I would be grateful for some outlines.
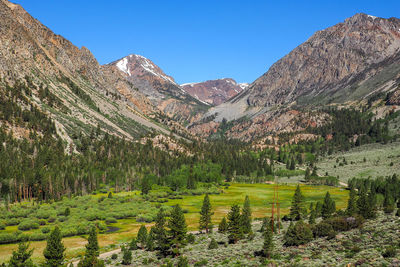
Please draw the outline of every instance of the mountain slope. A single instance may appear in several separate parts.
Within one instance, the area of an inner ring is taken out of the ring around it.
[[[175,82],[173,78],[167,75],[155,64],[150,60],[140,55],[136,55],[132,54],[104,66],[106,68],[117,70],[140,92],[147,96],[151,102],[168,116],[182,123],[188,123],[199,117],[208,109],[208,105],[194,98],[184,91],[182,87]]]
[[[181,87],[192,96],[202,101],[212,105],[218,105],[222,103],[235,96],[246,88],[247,88],[248,84],[243,83],[239,84],[234,80],[230,78],[222,78],[224,79],[210,80],[203,82],[182,84]]]
[[[133,90],[132,85],[128,83],[120,73],[101,66],[88,49],[84,47],[80,49],[61,36],[55,34],[49,29],[31,16],[20,6],[4,0],[0,0],[0,87],[4,88],[7,85],[13,86],[17,82],[26,84],[33,93],[28,97],[31,105],[36,107],[48,114],[56,123],[59,134],[69,142],[70,136],[79,132],[88,133],[92,127],[100,126],[103,130],[115,135],[130,139],[135,138],[154,130],[169,134],[165,126],[161,126],[153,121],[163,121],[165,116],[141,93]],[[48,98],[53,99],[58,105],[50,104]],[[30,107],[22,107],[26,109]]]
[[[289,115],[294,113],[290,110],[314,109],[326,105],[352,105],[367,104],[368,100],[378,97],[390,99],[386,102],[394,104],[399,103],[400,75],[400,20],[396,18],[384,19],[362,14],[357,14],[343,22],[327,29],[317,32],[306,41],[270,67],[268,71],[251,84],[247,89],[227,102],[211,109],[204,115],[202,120],[203,124],[198,123],[192,128],[193,132],[201,132],[201,128],[207,128],[211,117],[213,127],[225,118],[229,121],[238,120],[227,134],[239,138],[248,140],[257,136],[263,136],[278,129],[285,131],[296,129],[297,118]],[[276,126],[290,123],[282,128]],[[288,116],[293,119],[288,122]]]

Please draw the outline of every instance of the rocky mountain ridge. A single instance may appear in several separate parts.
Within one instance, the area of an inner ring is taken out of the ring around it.
[[[285,114],[293,110],[297,111],[318,109],[327,105],[355,106],[362,105],[367,105],[370,99],[378,98],[382,100],[386,98],[385,103],[394,105],[399,103],[400,77],[400,20],[396,18],[384,19],[360,13],[353,16],[340,23],[321,31],[317,32],[302,44],[271,66],[267,72],[249,85],[248,89],[242,92],[225,103],[210,109],[203,117],[201,122],[191,125],[191,130],[196,133],[206,129],[212,133],[223,119],[233,122],[233,127],[227,132],[227,136],[237,137],[244,140],[250,140],[256,136],[260,137],[271,133],[271,129],[282,127],[270,127],[274,120],[277,125],[284,123],[280,118],[287,120]],[[280,130],[289,131],[296,128],[297,119],[293,119],[290,125]]]
[[[248,87],[248,83],[237,83],[234,79],[230,78],[223,78],[221,79],[204,81],[204,82],[182,84],[181,87],[192,96],[198,99],[203,102],[216,106],[221,104],[233,97],[244,90]]]
[[[53,33],[52,31],[30,15],[20,6],[5,0],[0,0],[0,87],[12,86],[16,83],[28,84],[33,95],[28,96],[30,103],[50,116],[57,126],[58,133],[67,141],[71,142],[71,136],[79,132],[88,133],[91,127],[99,126],[108,133],[130,139],[135,139],[144,134],[155,131],[170,135],[168,127],[174,127],[174,123],[165,114],[152,104],[144,94],[136,90],[134,86],[127,81],[119,71],[100,65],[88,49],[84,47],[80,49],[61,36]],[[56,106],[50,106],[47,101],[39,97],[40,90],[45,90],[65,108],[61,110]],[[162,128],[159,123],[164,124]]]
[[[189,123],[199,118],[208,109],[208,105],[198,100],[187,93],[181,86],[176,83],[172,77],[167,75],[155,64],[151,60],[139,55],[132,54],[106,65],[103,67],[119,71],[125,78],[131,84],[141,93],[145,95],[151,102],[155,106],[156,106],[168,116],[183,124]]]

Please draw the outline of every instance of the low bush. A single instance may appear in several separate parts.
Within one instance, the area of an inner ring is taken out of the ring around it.
[[[396,256],[397,252],[396,253],[396,248],[392,246],[389,246],[389,248],[388,246],[382,254],[383,257],[386,258],[392,258]]]
[[[50,232],[50,227],[46,227],[48,226],[41,228],[41,232],[45,234]]]
[[[9,226],[14,226],[20,224],[21,220],[17,218],[10,218],[6,220],[6,225]]]
[[[0,230],[4,230],[6,226],[4,222],[0,222]]]
[[[312,230],[313,231],[314,237],[325,237],[331,235],[334,231],[332,225],[329,224],[324,222],[320,222],[320,223],[314,226]]]
[[[38,229],[39,227],[39,223],[35,221],[29,220],[24,220],[26,221],[22,221],[18,226],[18,230],[25,231],[33,229]]]

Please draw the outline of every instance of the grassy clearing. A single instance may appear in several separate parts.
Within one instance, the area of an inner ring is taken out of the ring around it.
[[[340,180],[345,182],[354,177],[361,178],[369,178],[367,177],[375,178],[381,176],[393,175],[395,173],[400,173],[400,142],[396,142],[385,145],[377,144],[362,145],[364,146],[354,148],[347,152],[334,154],[323,159],[316,163],[319,169],[318,172],[321,175],[325,175],[326,171],[330,175],[335,177],[339,176]],[[346,160],[347,164],[343,164],[343,157]]]
[[[273,185],[265,184],[232,184],[229,188],[225,189],[223,193],[218,195],[211,195],[210,198],[214,212],[213,221],[216,225],[229,210],[231,205],[235,203],[242,205],[245,196],[249,194],[254,218],[260,218],[269,215],[271,211],[270,205],[272,200],[273,192]],[[135,236],[141,224],[137,222],[135,218],[120,219],[109,226],[121,228],[117,232],[100,234],[99,241],[103,251],[110,250],[117,244],[128,241]],[[307,204],[311,201],[322,200],[326,192],[329,191],[336,202],[338,209],[344,208],[347,204],[348,192],[342,188],[338,188],[325,186],[304,186],[301,187]],[[181,199],[170,199],[164,204],[170,206],[180,204],[186,212],[185,216],[190,230],[197,230],[199,217],[199,213],[204,195],[198,196],[185,196]],[[72,258],[82,254],[86,243],[84,236],[63,238],[63,242],[67,248],[67,258]],[[281,215],[288,214],[292,197],[295,189],[295,185],[279,185],[279,195],[281,206]],[[5,262],[10,257],[11,253],[17,246],[16,244],[10,244],[6,245],[0,245],[0,263]],[[35,248],[33,259],[37,262],[42,261],[42,252],[46,244],[46,241],[31,242],[31,247]],[[137,192],[115,194],[116,197],[120,195],[125,197],[134,196]],[[95,201],[105,195],[98,195],[89,197]],[[11,231],[8,227],[3,231]],[[153,223],[145,223],[149,226]],[[157,205],[157,203],[152,203],[152,205]],[[73,214],[73,210],[71,210],[71,215]]]

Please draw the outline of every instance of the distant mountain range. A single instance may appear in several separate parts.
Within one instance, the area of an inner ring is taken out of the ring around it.
[[[248,83],[237,83],[234,79],[230,78],[222,78],[224,79],[210,80],[203,82],[182,84],[183,89],[187,92],[192,96],[204,102],[214,106],[221,104],[241,92],[248,87]]]
[[[71,136],[79,132],[88,134],[91,128],[98,125],[111,134],[130,139],[136,139],[153,132],[170,135],[172,130],[176,135],[187,136],[195,135],[206,137],[216,132],[224,119],[230,123],[224,134],[229,138],[252,140],[277,132],[301,130],[304,125],[319,125],[322,117],[311,112],[326,106],[358,106],[377,101],[384,106],[400,104],[400,20],[396,18],[385,19],[363,14],[357,14],[341,23],[316,33],[306,41],[270,67],[268,71],[251,84],[239,84],[234,79],[228,78],[179,85],[148,58],[138,55],[131,55],[101,66],[86,47],[78,48],[61,36],[55,34],[48,28],[32,17],[20,6],[5,0],[0,0],[0,94],[7,85],[23,83],[30,87],[32,94],[28,96],[29,105],[39,108],[55,121],[57,130],[66,141],[71,142]],[[39,96],[44,87],[59,105],[50,105],[49,101]],[[20,105],[23,110],[29,110],[29,106]]]
[[[226,134],[233,138],[250,139],[278,131],[291,131],[299,128],[296,124],[303,113],[294,112],[290,110],[310,110],[328,105],[342,105],[353,106],[367,103],[369,99],[375,98],[380,99],[385,98],[386,104],[399,104],[400,78],[400,20],[396,18],[384,19],[360,13],[330,28],[317,32],[306,41],[270,67],[268,71],[247,87],[249,88],[227,102],[212,108],[205,114],[201,123],[193,125],[191,130],[198,134],[219,126],[214,123],[227,119],[228,121],[240,119]]]

